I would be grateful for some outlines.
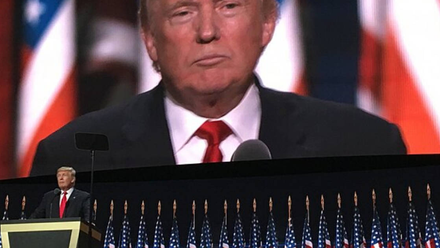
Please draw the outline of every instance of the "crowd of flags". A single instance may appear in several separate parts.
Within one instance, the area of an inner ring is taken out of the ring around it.
[[[242,220],[240,214],[240,200],[236,204],[236,211],[232,234],[228,232],[227,202],[224,203],[224,214],[219,236],[218,248],[254,248],[258,247],[273,248],[284,246],[284,248],[312,248],[316,245],[320,248],[374,248],[440,248],[439,231],[431,199],[430,188],[428,184],[427,191],[428,197],[426,215],[425,235],[423,238],[419,226],[418,218],[412,198],[412,190],[408,188],[408,202],[405,226],[405,231],[401,228],[393,198],[392,189],[389,190],[389,208],[386,221],[386,229],[383,233],[381,223],[376,206],[376,195],[374,189],[372,193],[373,207],[371,234],[371,240],[367,243],[364,227],[358,205],[358,198],[355,191],[354,196],[353,223],[350,240],[348,236],[341,208],[341,198],[338,193],[338,206],[336,214],[335,239],[330,237],[328,224],[325,217],[330,213],[324,212],[324,197],[321,195],[321,208],[317,240],[313,240],[310,223],[309,200],[306,196],[306,209],[301,240],[296,240],[294,227],[291,214],[291,198],[288,199],[288,219],[283,242],[278,241],[275,219],[272,211],[273,201],[269,199],[269,212],[266,233],[263,240],[260,223],[256,212],[256,202],[254,198],[249,237],[245,239]],[[206,248],[214,247],[212,230],[208,216],[208,202],[205,200],[203,221],[200,231],[200,244],[196,243],[195,212],[195,202],[193,202],[193,211],[186,244],[180,244],[176,213],[177,205],[175,200],[173,206],[173,215],[170,239],[167,246],[163,234],[163,227],[161,219],[161,202],[158,203],[158,212],[153,241],[153,248],[178,248],[182,247],[191,248],[201,247]],[[148,239],[145,227],[144,213],[142,213],[139,229],[137,248],[148,248]],[[116,247],[113,234],[112,213],[107,228],[104,248]],[[129,233],[129,227],[125,227],[128,223],[125,214],[121,234],[124,240],[119,242],[119,247],[131,247],[128,239],[123,235]],[[232,241],[228,238],[232,236]]]
[[[147,221],[145,217],[145,202],[141,202],[141,213],[136,239],[132,240],[132,230],[127,213],[128,205],[126,200],[124,204],[124,212],[121,229],[116,240],[114,225],[114,202],[110,202],[110,214],[104,236],[103,248],[149,248],[152,243],[152,248],[212,248],[216,245],[220,248],[313,248],[434,248],[440,248],[440,235],[437,220],[431,198],[431,189],[428,184],[427,191],[426,221],[423,236],[419,224],[419,219],[412,198],[412,189],[408,187],[408,202],[404,225],[405,230],[401,228],[393,198],[393,192],[389,188],[389,209],[386,216],[386,229],[383,231],[379,214],[376,205],[376,192],[372,190],[372,204],[371,239],[367,242],[366,236],[358,204],[358,196],[354,191],[354,200],[353,218],[350,239],[348,235],[341,206],[342,199],[339,193],[337,197],[337,204],[335,232],[335,238],[330,237],[329,226],[325,218],[331,214],[325,211],[324,196],[321,196],[321,209],[319,219],[317,240],[312,239],[312,232],[310,222],[310,204],[308,196],[306,196],[306,208],[302,231],[301,239],[297,240],[292,219],[292,201],[290,195],[288,199],[288,210],[287,227],[284,234],[284,240],[278,240],[277,227],[273,212],[273,199],[269,198],[269,212],[265,236],[262,235],[260,222],[257,213],[256,200],[254,198],[248,240],[245,236],[241,214],[240,200],[237,200],[232,233],[228,232],[228,205],[226,200],[224,204],[224,214],[220,232],[217,236],[212,230],[208,215],[208,200],[204,201],[204,212],[202,226],[198,229],[195,224],[196,214],[195,208],[196,202],[192,203],[192,214],[187,236],[186,243],[181,243],[177,213],[177,201],[173,201],[173,215],[170,236],[166,243],[161,215],[162,203],[158,201],[157,217],[154,229],[154,235],[151,243],[147,231]],[[9,196],[6,196],[2,220],[9,220]],[[26,220],[25,208],[27,199],[23,196],[22,201],[20,220]],[[196,232],[200,229],[200,243],[196,239]],[[96,217],[97,205],[95,200],[93,211]],[[214,245],[213,237],[218,237],[219,243]],[[96,225],[96,219],[91,222]],[[0,234],[0,248],[2,244]]]

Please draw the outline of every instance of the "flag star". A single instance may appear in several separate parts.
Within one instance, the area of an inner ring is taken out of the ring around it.
[[[33,25],[38,25],[40,20],[41,15],[45,12],[45,5],[38,0],[29,0],[26,5],[25,9],[25,13],[26,21]]]

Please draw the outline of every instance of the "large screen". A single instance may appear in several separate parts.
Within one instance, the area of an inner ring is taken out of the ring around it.
[[[440,5],[438,1],[428,0],[422,2],[380,1],[363,0],[344,2],[277,0],[279,13],[276,27],[271,41],[264,50],[255,69],[255,73],[264,87],[346,104],[353,105],[398,125],[409,154],[440,153],[440,101],[438,97],[440,72],[437,68],[440,63]],[[161,76],[153,67],[140,34],[137,16],[137,1],[113,0],[78,1],[68,0],[53,1],[43,0],[11,1],[3,0],[0,51],[2,76],[0,80],[1,87],[0,160],[0,178],[26,177],[30,175],[35,152],[39,141],[74,119],[87,113],[120,104],[140,93],[150,90],[160,82]]]

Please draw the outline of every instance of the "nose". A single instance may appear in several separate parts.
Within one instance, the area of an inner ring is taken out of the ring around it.
[[[218,22],[216,14],[213,8],[207,7],[209,8],[204,8],[200,13],[198,22],[197,35],[197,42],[201,44],[204,44],[209,43],[220,38],[220,31],[218,26]]]

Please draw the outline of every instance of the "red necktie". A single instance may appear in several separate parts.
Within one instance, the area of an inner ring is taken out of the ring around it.
[[[63,197],[61,201],[59,212],[60,216],[60,218],[63,218],[64,211],[66,206],[67,199],[66,194],[67,196],[67,192],[65,190],[63,193]]]
[[[194,133],[199,137],[207,140],[208,144],[203,161],[203,163],[218,162],[222,161],[223,156],[219,148],[220,143],[229,136],[232,132],[230,128],[222,121],[207,121]]]

